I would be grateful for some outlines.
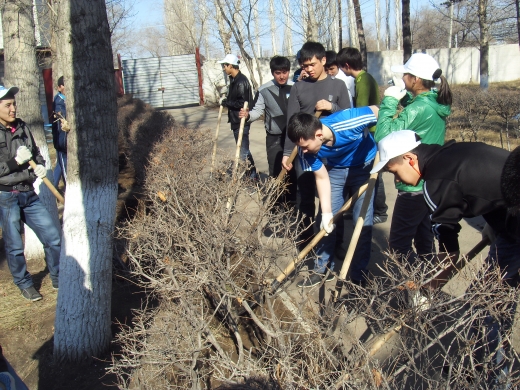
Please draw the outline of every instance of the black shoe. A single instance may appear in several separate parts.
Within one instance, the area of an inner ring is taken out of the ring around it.
[[[52,283],[52,287],[54,290],[58,290],[59,288],[59,284],[58,280],[53,280]]]
[[[325,281],[327,282],[331,281],[335,279],[335,274],[333,272],[329,272],[329,273]]]
[[[314,273],[297,284],[297,287],[301,287],[306,288],[312,287],[321,283],[324,275],[320,274]]]
[[[360,287],[365,288],[366,286],[366,280],[357,280],[351,279],[351,283]]]
[[[21,289],[21,293],[24,298],[33,302],[38,301],[42,299],[42,295],[33,287],[35,286],[31,286],[25,289]]]
[[[387,221],[387,217],[384,216],[374,215],[373,220],[373,225],[383,223]]]

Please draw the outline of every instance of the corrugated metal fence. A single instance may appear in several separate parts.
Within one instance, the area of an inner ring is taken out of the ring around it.
[[[199,103],[198,76],[195,55],[192,54],[188,55],[183,55],[167,57],[159,57],[140,59],[130,59],[122,61],[123,67],[123,74],[125,93],[131,93],[136,98],[140,99],[154,107],[172,107]]]

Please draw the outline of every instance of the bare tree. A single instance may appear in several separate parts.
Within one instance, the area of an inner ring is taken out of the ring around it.
[[[402,29],[401,14],[399,9],[400,7],[400,1],[398,0],[394,0],[395,21],[396,31],[396,42],[397,50],[401,50],[402,33]]]
[[[40,85],[40,72],[37,59],[35,35],[35,24],[32,0],[10,0],[4,2],[0,9],[2,16],[2,25],[4,41],[4,66],[5,71],[4,82],[6,86],[18,86],[20,91],[16,98],[18,107],[17,115],[23,119],[29,126],[42,155],[46,162],[48,176],[52,176],[52,168],[44,128],[39,97]],[[51,215],[56,226],[60,226],[55,198],[39,178],[35,185],[35,189],[44,205]],[[27,258],[44,258],[43,247],[39,240],[29,227],[25,225],[25,254]]]
[[[367,50],[366,45],[365,34],[363,26],[363,20],[362,20],[360,4],[359,0],[353,0],[355,17],[357,30],[357,35],[359,44],[359,48],[361,55],[363,64],[363,68],[366,69],[367,65]]]
[[[479,37],[480,55],[480,86],[483,90],[487,90],[489,85],[488,61],[489,59],[489,26],[487,18],[487,11],[488,0],[478,0],[478,16],[480,33]]]
[[[375,14],[376,38],[376,42],[377,42],[376,46],[376,50],[380,52],[380,42],[381,38],[380,31],[380,21],[381,23],[380,16],[380,0],[375,0]]]
[[[385,23],[386,28],[385,31],[385,36],[386,50],[390,50],[390,0],[386,0],[386,4]]]
[[[511,151],[511,146],[510,142],[509,129],[514,117],[520,112],[520,98],[518,92],[514,90],[509,90],[498,89],[494,90],[490,90],[488,94],[489,99],[488,102],[490,109],[500,117],[503,121],[503,128],[501,125],[499,131],[500,135],[501,147],[504,148],[503,132],[505,131],[506,142],[508,151]]]
[[[412,54],[412,39],[411,35],[410,14],[410,0],[402,0],[402,21],[403,43],[403,63],[406,63]]]
[[[98,356],[107,351],[111,338],[111,309],[112,235],[114,229],[117,194],[118,161],[117,138],[117,113],[109,26],[104,0],[57,0],[53,4],[58,15],[58,56],[63,57],[63,76],[68,82],[68,120],[71,127],[68,139],[68,170],[67,195],[63,221],[64,230],[60,266],[60,285],[56,313],[54,341],[54,356],[59,360],[77,361]]]

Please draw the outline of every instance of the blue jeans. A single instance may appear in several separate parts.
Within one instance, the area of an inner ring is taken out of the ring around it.
[[[21,235],[22,222],[26,223],[35,233],[44,247],[45,258],[52,282],[58,282],[61,241],[60,232],[54,224],[50,215],[34,191],[22,192],[8,192],[0,191],[0,217],[3,228],[3,236],[7,260],[14,282],[21,290],[34,285],[31,276],[27,269],[23,243]]]
[[[332,211],[335,215],[347,200],[358,191],[360,187],[368,181],[373,163],[373,160],[363,166],[359,166],[347,168],[328,168],[328,172],[331,185]],[[373,192],[359,240],[355,251],[350,268],[351,274],[351,279],[355,281],[362,281],[366,279],[366,270],[370,259],[373,221],[373,210],[374,192]],[[329,269],[334,270],[334,254],[337,236],[337,228],[332,233],[322,239],[316,248],[317,258],[315,262],[315,272],[320,273],[324,273],[329,262]],[[365,192],[353,205],[353,219],[354,225],[358,219],[365,196]],[[316,224],[320,227],[321,221],[321,212],[318,216]]]
[[[62,151],[57,151],[57,161],[53,174],[53,183],[56,188],[58,188],[59,182],[61,178],[62,176],[64,180],[64,184],[66,184],[67,174],[66,176],[67,157],[67,153],[61,152]]]
[[[250,165],[247,175],[252,178],[257,178],[257,175],[253,157],[249,149],[249,135],[250,125],[245,125],[244,127],[242,141],[240,151],[240,159],[244,161],[247,159]],[[232,129],[236,143],[238,141],[239,129]]]

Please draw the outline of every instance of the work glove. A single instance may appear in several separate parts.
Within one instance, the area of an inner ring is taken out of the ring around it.
[[[226,96],[222,96],[224,97],[221,97],[219,101],[219,105],[224,106],[226,106],[226,100],[227,102]]]
[[[46,178],[46,169],[43,165],[37,164],[34,170],[34,171],[37,177],[41,179],[43,179],[45,176]]]
[[[14,158],[18,165],[21,165],[29,161],[32,157],[32,153],[27,146],[23,145],[19,147],[18,147],[16,155]]]
[[[405,85],[403,80],[395,77],[393,77],[393,79],[394,85],[389,87],[385,90],[384,95],[396,98],[399,101],[405,96],[407,91],[406,90]]]
[[[330,234],[334,229],[336,225],[329,223],[331,222],[333,218],[333,214],[331,213],[322,213],[321,215],[322,219],[321,220],[320,229],[324,229],[325,230],[327,234],[326,235]]]

